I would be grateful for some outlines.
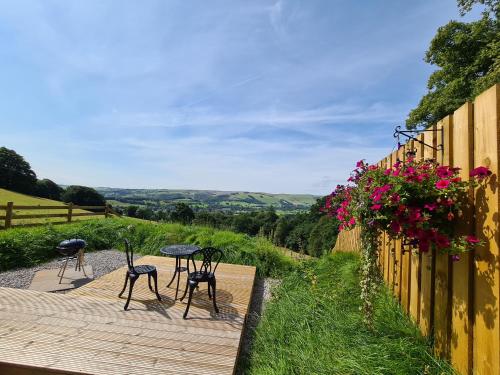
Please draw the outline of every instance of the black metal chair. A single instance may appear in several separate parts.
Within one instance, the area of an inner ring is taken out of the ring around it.
[[[133,287],[140,275],[144,274],[148,274],[148,285],[151,292],[155,293],[158,300],[161,301],[161,298],[158,292],[157,281],[157,271],[155,266],[149,265],[142,265],[134,266],[133,261],[133,249],[129,241],[125,238],[125,249],[128,267],[127,272],[125,276],[125,282],[122,290],[118,296],[120,299],[127,286],[128,281],[130,280],[130,283],[128,297],[125,305],[123,310],[127,310],[132,294]],[[154,282],[155,289],[153,290],[151,283],[152,278]]]
[[[181,301],[184,299],[189,287],[189,293],[188,302],[184,313],[183,318],[186,319],[191,303],[194,290],[197,288],[200,282],[208,282],[208,296],[213,302],[213,306],[216,313],[220,313],[219,312],[216,302],[216,281],[215,272],[219,263],[223,256],[223,252],[219,249],[211,247],[207,247],[196,251],[188,257],[188,276],[185,291]],[[195,258],[198,254],[202,255],[202,263],[200,269],[197,268]],[[195,272],[189,272],[189,265],[190,261]],[[212,269],[212,263],[216,264]]]

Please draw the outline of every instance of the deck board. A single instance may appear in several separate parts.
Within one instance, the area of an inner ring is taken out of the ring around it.
[[[7,288],[0,288],[0,373],[5,374],[39,373],[44,374],[66,373],[75,374],[185,374],[200,373],[217,375],[233,374],[242,332],[253,288],[256,268],[248,266],[221,264],[217,270],[217,300],[220,314],[214,315],[205,285],[200,285],[200,290],[195,292],[188,319],[182,319],[185,302],[174,301],[175,289],[165,287],[172,276],[175,262],[172,258],[146,256],[138,260],[136,264],[152,264],[158,268],[158,284],[162,302],[157,301],[154,294],[149,291],[146,276],[140,277],[134,288],[133,296],[127,312],[122,309],[126,299],[116,297],[123,285],[125,268],[119,269],[66,294],[59,294]],[[182,276],[180,290],[185,284],[185,275]]]

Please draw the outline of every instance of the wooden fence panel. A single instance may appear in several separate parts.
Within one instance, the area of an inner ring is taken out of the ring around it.
[[[451,329],[450,358],[453,365],[461,374],[469,374],[472,370],[472,293],[471,284],[473,280],[472,275],[473,257],[467,253],[460,256],[460,260],[452,263],[451,312]],[[468,180],[470,171],[473,167],[474,160],[473,155],[474,148],[473,127],[473,103],[467,103],[454,112],[453,118],[453,165],[461,168],[460,177],[464,180]],[[469,196],[470,206],[464,209],[463,216],[457,223],[457,234],[462,235],[472,234],[474,225],[473,198],[472,188]]]
[[[473,358],[474,370],[478,374],[500,374],[500,369],[499,290],[500,286],[499,263],[499,190],[498,178],[500,171],[499,165],[500,137],[499,115],[500,99],[500,86],[498,84],[477,97],[474,104],[474,166],[488,166],[495,176],[490,180],[487,186],[478,188],[475,193],[476,235],[485,243],[476,249],[474,279],[474,353]]]
[[[434,291],[435,295],[434,302],[434,327],[435,353],[442,358],[449,358],[450,322],[451,280],[450,278],[451,258],[448,254],[444,254],[437,250],[435,264],[435,286]],[[443,129],[437,133],[437,143],[443,145],[443,151],[438,151],[438,162],[442,165],[453,165],[453,144],[452,140],[453,130],[453,116],[448,116],[438,123],[438,129]]]
[[[430,250],[427,254],[422,254],[421,271],[421,289],[420,312],[420,317],[419,324],[423,335],[427,336],[432,333],[433,323],[433,318],[434,290],[435,258]],[[437,146],[436,131],[424,133],[424,142],[429,145]],[[424,147],[424,159],[435,159],[437,155],[435,150],[429,147]],[[435,130],[437,125],[433,125],[431,129]]]

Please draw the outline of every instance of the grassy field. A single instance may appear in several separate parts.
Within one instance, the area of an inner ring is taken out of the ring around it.
[[[256,331],[254,344],[250,358],[243,358],[240,364],[245,374],[299,374],[310,375],[337,374],[341,375],[438,374],[454,374],[453,369],[445,362],[433,357],[431,349],[416,327],[403,312],[386,288],[382,289],[377,298],[375,327],[372,332],[363,325],[360,311],[359,267],[359,258],[354,254],[336,253],[319,260],[306,261],[300,269],[284,277],[281,285],[274,292],[274,298],[267,306],[263,317]]]
[[[48,205],[53,206],[62,206],[61,210],[57,209],[43,210],[45,209],[37,210],[14,210],[14,215],[20,215],[51,214],[67,214],[68,210],[65,207],[65,203],[48,199],[30,196],[14,192],[0,188],[0,205],[5,205],[9,202],[13,202],[16,205],[39,206],[44,206]],[[62,217],[60,218],[45,218],[23,219],[14,219],[12,222],[13,225],[31,224],[40,223],[49,223],[65,222],[66,218]],[[87,220],[90,218],[103,218],[103,216],[93,216],[75,217],[72,219],[76,221],[81,220]],[[78,210],[73,210],[73,213],[87,213],[90,211]],[[0,210],[0,216],[5,216],[5,210]],[[4,222],[0,220],[0,226],[3,226]]]
[[[54,249],[60,241],[70,238],[81,238],[87,241],[87,251],[116,248],[123,249],[123,238],[128,238],[136,251],[143,254],[160,255],[160,249],[165,246],[173,244],[186,243],[196,244],[202,247],[212,246],[223,249],[224,253],[223,262],[256,266],[259,276],[282,276],[296,267],[297,261],[287,256],[270,242],[262,238],[251,237],[247,235],[205,227],[195,226],[185,226],[178,224],[164,224],[152,223],[129,218],[112,218],[104,220],[89,220],[68,224],[18,228],[0,231],[0,271],[21,267],[26,267],[36,265],[58,256]]]

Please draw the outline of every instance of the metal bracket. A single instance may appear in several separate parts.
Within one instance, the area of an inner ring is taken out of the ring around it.
[[[398,139],[398,149],[402,147],[400,140],[401,135],[408,140],[413,140],[421,144],[425,147],[428,147],[436,151],[441,151],[442,155],[444,152],[444,146],[442,143],[434,147],[434,145],[430,145],[416,138],[416,135],[421,133],[428,132],[441,132],[441,139],[444,139],[444,131],[442,127],[438,129],[428,129],[419,131],[415,130],[401,130],[401,126],[396,126],[393,137]],[[416,154],[416,150],[411,150],[406,153],[413,156]]]

